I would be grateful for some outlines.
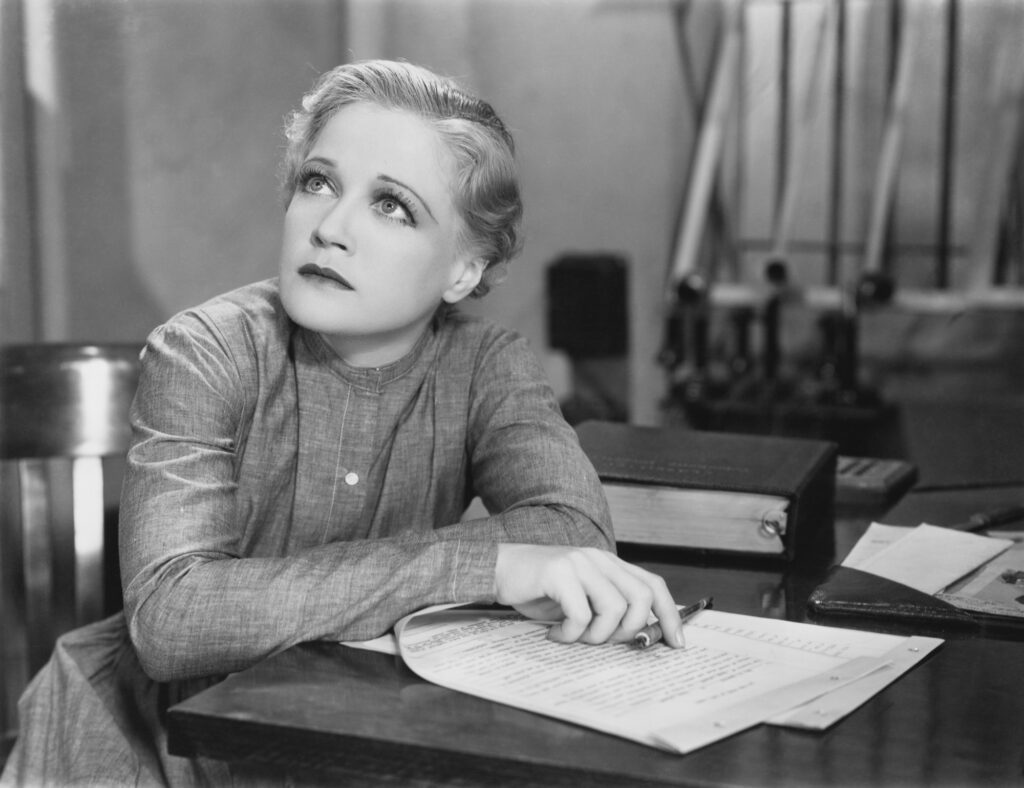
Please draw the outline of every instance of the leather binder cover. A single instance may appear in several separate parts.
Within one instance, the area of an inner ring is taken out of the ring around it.
[[[917,629],[925,628],[937,632],[956,630],[1018,640],[1024,638],[1024,619],[965,610],[944,600],[883,577],[842,565],[836,565],[831,568],[824,581],[811,593],[807,605],[812,618],[836,618],[850,621],[855,619],[913,626]]]
[[[978,623],[972,615],[939,598],[897,582],[850,567],[837,565],[832,567],[823,583],[816,588],[808,599],[809,612],[816,615],[906,622],[912,621],[942,626],[974,627]]]
[[[581,423],[576,428],[582,446],[602,480],[697,489],[755,493],[783,497],[789,500],[783,559],[789,561],[802,561],[813,556],[832,556],[834,549],[834,508],[837,447],[834,443],[809,439],[692,430],[680,427],[648,427],[596,420]]]

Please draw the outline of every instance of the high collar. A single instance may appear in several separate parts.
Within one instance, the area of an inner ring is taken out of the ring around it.
[[[340,357],[322,334],[300,327],[299,330],[308,349],[317,360],[351,385],[370,391],[380,391],[389,384],[410,372],[429,347],[435,344],[438,326],[436,318],[427,327],[409,352],[397,360],[380,367],[358,367],[350,364]]]

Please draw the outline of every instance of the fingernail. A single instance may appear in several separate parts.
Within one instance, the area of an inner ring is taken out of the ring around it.
[[[547,633],[547,639],[556,642],[563,643],[567,641],[561,624],[555,624],[550,627]]]
[[[678,629],[675,630],[674,639],[675,643],[678,648],[685,648],[685,639],[682,626],[680,625]]]

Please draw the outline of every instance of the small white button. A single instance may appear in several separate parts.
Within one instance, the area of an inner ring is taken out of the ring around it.
[[[359,481],[359,477],[357,473],[353,472],[349,472],[345,475],[344,480],[348,486],[352,486],[356,485]]]

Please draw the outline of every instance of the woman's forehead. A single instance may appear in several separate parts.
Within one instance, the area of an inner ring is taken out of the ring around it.
[[[359,102],[346,105],[331,115],[320,130],[310,148],[310,155],[329,147],[341,145],[368,153],[397,156],[404,153],[415,155],[429,153],[442,160],[450,155],[443,137],[429,121],[412,111],[384,107],[371,103]]]
[[[411,111],[381,107],[370,103],[361,102],[344,106],[333,114],[320,131],[306,157],[321,157],[350,162],[398,169],[410,177],[414,174],[420,177],[438,179],[447,187],[451,185],[454,172],[454,158],[441,134],[428,120]]]

